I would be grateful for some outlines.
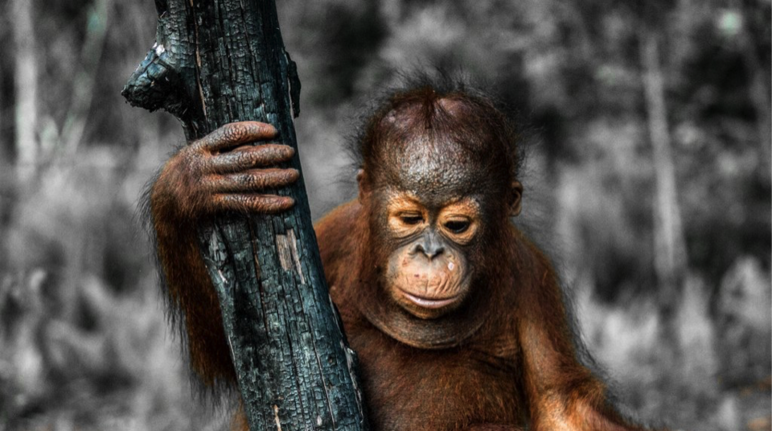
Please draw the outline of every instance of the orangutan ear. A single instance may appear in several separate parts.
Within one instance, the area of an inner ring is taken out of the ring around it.
[[[359,168],[357,172],[356,177],[357,182],[359,191],[358,196],[360,203],[364,203],[371,193],[369,179],[363,169]]]
[[[510,216],[514,217],[519,215],[521,211],[521,201],[523,190],[522,184],[518,181],[513,181],[510,186],[510,195],[509,210]]]

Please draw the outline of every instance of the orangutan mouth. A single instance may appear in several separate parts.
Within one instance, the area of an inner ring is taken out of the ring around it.
[[[415,304],[421,307],[426,308],[436,309],[448,306],[448,305],[452,304],[458,300],[460,295],[455,296],[446,298],[430,298],[418,296],[414,294],[409,293],[403,290],[402,292],[406,298]]]

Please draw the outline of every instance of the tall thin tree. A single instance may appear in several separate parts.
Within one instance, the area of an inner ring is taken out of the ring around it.
[[[10,4],[12,29],[15,52],[14,80],[15,84],[15,139],[17,176],[22,183],[34,178],[39,155],[39,147],[37,137],[38,97],[38,83],[37,40],[33,23],[33,2],[28,0],[12,0]]]
[[[669,316],[674,306],[678,302],[681,282],[685,272],[687,259],[678,199],[675,167],[669,129],[665,91],[665,86],[660,57],[659,36],[654,30],[647,28],[642,31],[640,47],[649,134],[653,149],[653,162],[655,175],[654,242],[655,269],[660,285],[661,308]]]

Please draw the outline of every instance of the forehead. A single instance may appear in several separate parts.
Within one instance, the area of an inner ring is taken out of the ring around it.
[[[391,111],[377,123],[377,139],[374,143],[371,164],[367,168],[379,186],[391,187],[408,192],[420,198],[422,202],[434,205],[474,193],[482,195],[497,193],[497,188],[490,186],[502,182],[507,182],[508,166],[501,142],[486,120],[487,116],[479,109],[448,99],[440,99],[432,103],[413,103],[402,106]]]
[[[480,172],[476,172],[469,153],[458,145],[446,143],[442,144],[421,142],[420,140],[406,144],[401,154],[394,154],[389,184],[392,188],[406,193],[427,206],[441,206],[474,193],[476,188],[480,186]]]

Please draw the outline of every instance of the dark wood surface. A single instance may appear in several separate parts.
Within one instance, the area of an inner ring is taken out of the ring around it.
[[[366,430],[354,353],[349,349],[326,287],[298,156],[288,165],[301,171],[301,180],[294,186],[270,192],[294,197],[295,209],[279,216],[223,216],[212,225],[200,226],[199,233],[203,255],[218,296],[247,415],[251,430]],[[156,43],[132,76],[122,93],[131,104],[151,110],[165,109],[179,118],[190,142],[232,121],[251,120],[270,122],[280,131],[277,141],[297,148],[291,110],[297,117],[300,86],[295,66],[285,51],[273,0],[156,0],[159,16]]]

